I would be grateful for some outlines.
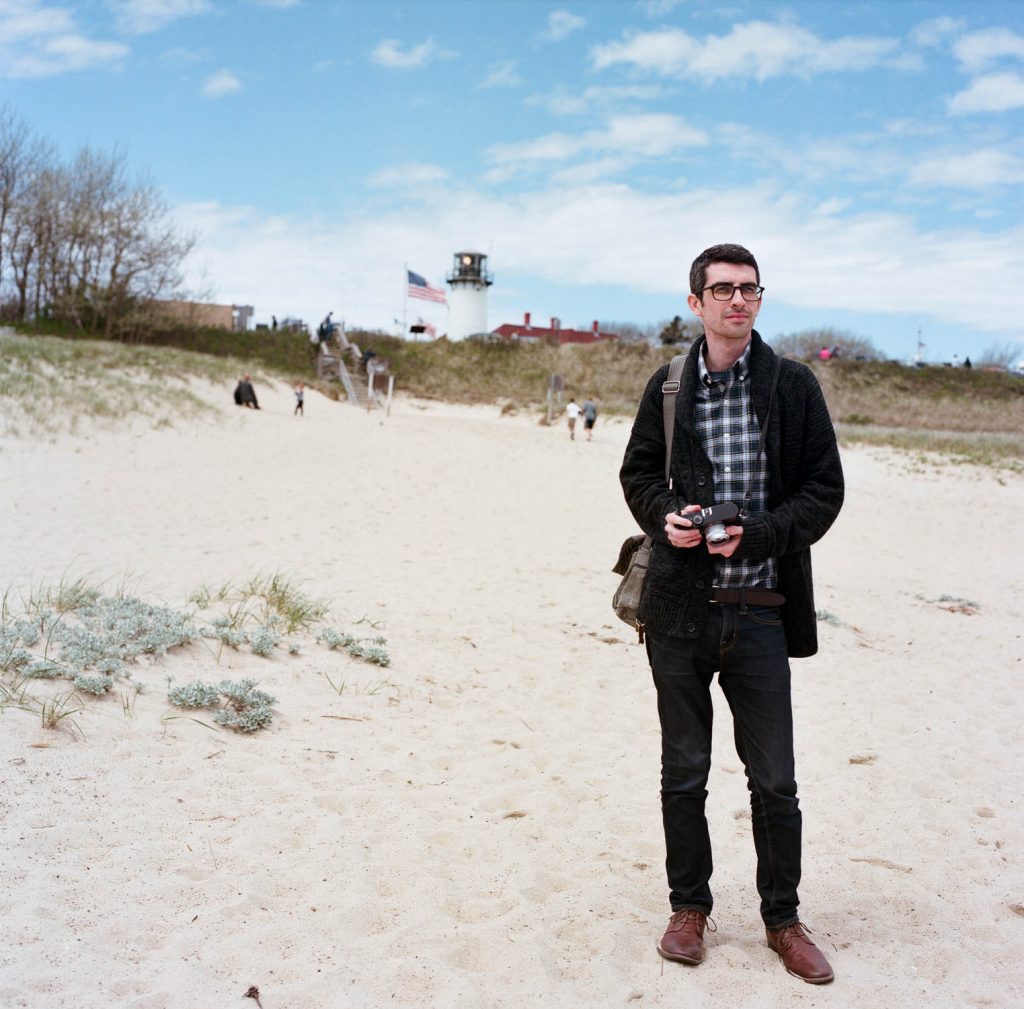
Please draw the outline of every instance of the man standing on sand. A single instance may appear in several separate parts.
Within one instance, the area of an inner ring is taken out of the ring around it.
[[[704,251],[691,266],[688,304],[706,331],[688,353],[676,396],[670,482],[666,483],[663,405],[668,365],[650,379],[638,410],[620,473],[627,504],[654,544],[639,610],[657,695],[662,735],[661,793],[672,916],[657,949],[665,958],[696,966],[704,959],[704,934],[712,908],[712,853],[704,802],[711,760],[712,714],[711,682],[715,672],[732,713],[736,748],[747,776],[757,863],[756,881],[767,941],[791,974],[815,985],[833,980],[832,968],[799,919],[797,890],[801,871],[801,821],[795,776],[789,657],[810,656],[818,650],[809,547],[829,529],[844,502],[844,482],[834,431],[821,390],[808,366],[777,358],[753,328],[764,294],[755,257],[740,245],[718,245]],[[716,503],[748,501],[743,515],[726,527],[727,541],[709,543],[687,516]],[[767,422],[766,439],[760,452],[761,427]]]

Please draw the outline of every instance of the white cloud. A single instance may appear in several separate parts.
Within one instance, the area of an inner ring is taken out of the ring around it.
[[[712,81],[725,77],[751,78],[760,81],[782,76],[808,76],[828,72],[864,70],[892,59],[897,55],[899,44],[894,38],[850,36],[828,41],[797,25],[755,21],[734,25],[727,36],[710,35],[701,40],[680,29],[671,28],[629,36],[622,41],[596,46],[591,51],[591,61],[597,70],[620,64],[669,77],[684,77]]]
[[[988,69],[1004,58],[1024,60],[1024,36],[1006,28],[993,28],[967,33],[958,39],[953,48],[954,54],[966,72],[975,73]]]
[[[448,179],[449,173],[443,168],[434,164],[413,162],[380,170],[368,178],[368,185],[379,188],[413,188],[442,183]]]
[[[211,9],[206,0],[108,0],[108,6],[114,11],[116,22],[120,30],[128,34],[145,34],[154,32],[179,19],[206,13]]]
[[[546,29],[538,34],[538,39],[545,42],[557,42],[567,37],[573,32],[583,27],[586,23],[585,19],[566,10],[557,10],[549,14]]]
[[[668,14],[684,0],[640,0],[638,6],[646,13],[648,17],[660,17]]]
[[[162,53],[161,59],[169,64],[183,67],[187,67],[202,63],[211,62],[211,51],[207,48],[190,49],[185,47],[172,47]]]
[[[996,185],[1017,184],[1024,183],[1024,160],[1007,152],[994,149],[986,149],[960,155],[950,154],[945,156],[928,158],[918,163],[910,173],[911,184],[925,186],[937,186],[972,189],[983,189]]]
[[[680,148],[708,145],[708,134],[689,125],[679,117],[671,114],[651,113],[640,115],[612,117],[604,129],[588,131],[580,134],[554,133],[521,143],[495,145],[487,152],[489,160],[498,165],[524,164],[533,162],[562,161],[589,152],[615,152],[637,158],[662,156]]]
[[[834,216],[852,207],[853,201],[847,198],[834,197],[824,201],[815,208],[813,212],[819,216]]]
[[[841,204],[826,204],[771,186],[703,187],[680,192],[644,194],[620,184],[558,186],[512,198],[462,191],[434,197],[413,215],[404,206],[384,215],[365,213],[336,221],[272,218],[251,209],[206,205],[178,208],[179,221],[204,236],[189,269],[198,277],[205,261],[207,274],[218,278],[220,300],[254,304],[258,313],[297,314],[315,322],[328,306],[358,324],[388,326],[401,307],[401,261],[439,275],[457,247],[485,244],[498,279],[493,292],[555,281],[573,287],[588,285],[683,297],[686,270],[697,251],[727,237],[745,243],[758,257],[769,293],[764,315],[769,320],[773,301],[804,309],[890,313],[919,320],[933,318],[998,333],[1017,332],[1005,309],[1005,291],[1024,288],[1024,228],[978,231],[967,228],[918,228],[909,216],[892,213],[844,213]],[[970,300],[961,296],[966,285],[973,291]]]
[[[966,26],[966,21],[946,16],[939,16],[920,23],[911,30],[908,37],[913,44],[928,48],[936,48],[951,37],[960,34]]]
[[[485,79],[480,86],[486,88],[516,87],[523,82],[518,72],[518,61],[513,59],[499,61],[492,65]]]
[[[1,0],[0,5],[0,76],[15,78],[42,78],[117,62],[129,53],[128,47],[119,42],[91,38],[77,30],[73,13],[67,8],[44,6],[37,0]]]
[[[374,49],[371,54],[371,60],[381,66],[396,69],[416,69],[436,59],[451,59],[455,54],[440,47],[431,37],[426,40],[405,52],[401,47],[401,43],[394,39],[384,39]]]
[[[949,99],[947,105],[950,113],[961,114],[980,112],[1000,112],[1024,107],[1024,76],[1011,72],[987,74],[976,78],[965,89]]]
[[[852,184],[883,184],[888,188],[905,176],[906,168],[905,159],[876,132],[837,133],[831,136],[792,133],[774,134],[737,123],[724,123],[716,130],[715,140],[723,145],[733,163],[749,162],[760,177],[775,173],[780,168],[788,182],[808,189],[808,182],[816,188],[824,185],[829,192],[838,187],[849,189]],[[864,157],[865,150],[874,152],[871,157]]]
[[[201,89],[202,94],[208,97],[221,97],[242,91],[241,82],[233,73],[226,69],[220,69],[205,79]]]
[[[595,107],[607,107],[627,104],[634,101],[650,101],[660,97],[663,91],[659,85],[608,86],[592,85],[579,92],[570,92],[561,87],[548,95],[532,95],[527,100],[528,105],[541,107],[555,115],[576,115],[586,112]]]
[[[67,33],[74,30],[74,22],[70,10],[57,7],[42,7],[38,0],[8,0],[0,5],[0,38],[6,44],[33,39],[41,35],[46,36]]]
[[[632,159],[618,154],[570,165],[552,172],[549,179],[550,184],[557,186],[569,186],[574,187],[594,184],[625,171],[634,163]]]

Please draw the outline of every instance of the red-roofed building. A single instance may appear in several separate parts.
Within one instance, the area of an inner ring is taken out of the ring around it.
[[[599,322],[594,321],[590,330],[577,330],[562,327],[559,319],[552,318],[548,327],[538,326],[531,324],[531,315],[528,311],[524,316],[523,322],[516,324],[506,323],[491,331],[491,336],[506,340],[515,340],[523,342],[545,341],[560,344],[588,344],[619,339],[617,334],[599,331]]]

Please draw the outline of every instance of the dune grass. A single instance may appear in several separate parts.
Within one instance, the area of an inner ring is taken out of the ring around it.
[[[1021,436],[1002,432],[925,430],[840,424],[836,425],[840,445],[869,445],[896,449],[911,459],[928,466],[971,465],[1002,471],[1011,476],[1024,475],[1024,440]]]
[[[266,658],[280,658],[283,647],[291,656],[299,652],[295,635],[306,635],[327,649],[342,649],[353,659],[379,667],[391,664],[384,637],[359,637],[324,622],[329,614],[328,602],[307,595],[296,580],[282,573],[254,576],[236,587],[228,582],[215,589],[203,587],[190,595],[191,609],[177,609],[147,602],[121,588],[109,595],[101,585],[68,576],[55,585],[36,588],[16,598],[10,587],[0,598],[0,714],[9,709],[35,713],[45,729],[66,729],[80,736],[82,731],[74,717],[87,710],[86,700],[118,695],[125,718],[134,717],[136,698],[147,685],[136,676],[146,668],[137,662],[143,655],[158,661],[163,655],[197,644],[217,643],[216,653],[207,645],[210,663],[217,665],[224,645]],[[214,724],[241,732],[252,732],[270,725],[274,698],[256,689],[255,680],[198,682],[174,688],[168,681],[168,701],[181,708],[214,708]],[[50,689],[42,693],[36,690],[48,682]]]
[[[192,387],[197,379],[225,386],[225,403],[239,374],[252,368],[247,362],[166,348],[131,345],[95,340],[72,340],[47,336],[27,336],[0,330],[0,434],[31,438],[83,432],[88,426],[112,429],[137,418],[154,427],[172,426],[178,419],[216,416],[217,410]]]
[[[328,393],[338,385],[314,380],[308,340],[296,334],[199,332],[190,338],[204,353],[176,347],[14,334],[0,329],[0,434],[30,437],[79,430],[87,420],[111,428],[139,415],[155,427],[172,425],[182,417],[216,416],[219,410],[194,390],[195,381],[219,383],[227,390],[245,370],[264,380],[301,380]],[[1024,463],[1024,378],[1003,373],[949,368],[908,368],[892,362],[839,361],[809,363],[821,384],[842,443],[877,445],[1020,473]],[[544,418],[549,378],[558,374],[564,383],[562,400],[595,398],[602,416],[631,417],[649,377],[674,354],[674,348],[612,343],[584,346],[465,341],[418,343],[372,333],[351,333],[352,339],[389,361],[400,391],[423,398],[455,403],[494,404],[504,413],[526,412]]]

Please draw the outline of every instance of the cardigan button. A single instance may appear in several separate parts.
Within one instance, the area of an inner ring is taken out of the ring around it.
[[[697,629],[696,624],[691,622],[691,623],[687,624],[687,632],[692,634],[696,633]]]
[[[697,480],[697,484],[702,487],[706,485],[707,481],[707,476],[700,476]]]
[[[705,588],[705,581],[701,579],[696,581],[695,586],[697,589],[702,590]]]

